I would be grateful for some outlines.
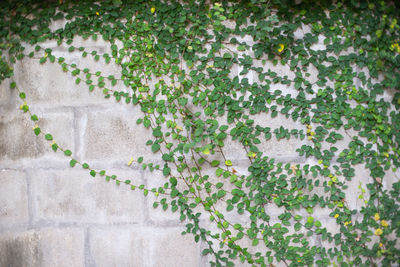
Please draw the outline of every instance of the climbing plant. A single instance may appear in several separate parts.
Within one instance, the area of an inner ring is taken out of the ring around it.
[[[16,90],[23,102],[19,108],[32,119],[34,134],[49,141],[53,150],[65,154],[71,167],[79,166],[88,170],[89,174],[155,197],[154,207],[175,212],[185,226],[184,234],[192,234],[195,242],[203,241],[206,245],[202,255],[211,255],[210,266],[231,266],[244,263],[256,266],[374,266],[400,263],[399,239],[400,235],[400,183],[395,175],[400,163],[400,71],[400,33],[397,21],[400,7],[396,1],[293,1],[287,0],[199,1],[133,1],[109,0],[97,2],[60,0],[56,1],[2,1],[0,27],[0,82],[10,78],[11,90]],[[136,164],[150,172],[161,172],[165,178],[161,187],[151,188],[124,179],[76,159],[70,149],[59,146],[52,135],[39,127],[39,118],[29,106],[29,94],[13,80],[13,64],[26,57],[55,64],[74,77],[76,84],[85,83],[90,91],[99,90],[115,104],[139,106],[142,113],[136,127],[150,130],[152,135],[144,145],[164,162],[160,165],[140,156],[130,159],[129,165]],[[115,64],[120,69],[120,76],[109,75],[101,69],[84,68],[59,55],[45,44],[51,39],[69,51],[105,64]],[[268,141],[279,147],[279,140],[297,139],[299,156],[308,159],[310,163],[295,164],[280,162],[261,147]],[[110,46],[110,54],[75,46],[73,41],[76,36],[94,40],[101,39]],[[248,160],[247,169],[240,171],[237,161],[226,154],[232,144],[237,144],[244,152]],[[275,117],[292,121],[298,128],[268,127],[268,122]],[[314,212],[326,209],[335,227],[325,225]],[[363,207],[354,208],[346,201],[349,194],[359,194]],[[367,169],[371,179],[354,175],[356,166]],[[360,180],[358,188],[349,188],[349,181]],[[395,177],[394,183],[384,180],[388,172]],[[52,26],[57,21],[65,23],[55,30]],[[272,208],[280,212],[275,216],[270,212]]]

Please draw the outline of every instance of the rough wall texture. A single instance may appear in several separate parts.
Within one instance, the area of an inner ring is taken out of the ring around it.
[[[10,90],[8,80],[1,84],[0,98],[0,266],[135,266],[206,266],[208,260],[201,258],[201,244],[193,242],[193,236],[180,236],[183,228],[176,216],[153,210],[152,203],[139,192],[133,192],[128,188],[107,183],[102,179],[93,179],[86,170],[69,168],[68,161],[62,154],[53,152],[48,143],[31,132],[32,125],[28,118],[19,112],[19,104],[15,91]],[[148,137],[144,131],[139,133],[135,122],[141,109],[130,106],[117,105],[111,100],[104,99],[101,92],[89,93],[85,85],[76,86],[73,78],[65,74],[57,64],[47,63],[41,66],[37,59],[25,59],[15,65],[15,82],[26,92],[34,112],[41,118],[40,127],[51,133],[60,145],[72,149],[79,159],[86,160],[98,168],[109,170],[121,177],[128,177],[137,183],[149,184],[154,179],[161,178],[144,172],[137,167],[128,167],[127,162],[131,156],[146,155],[150,158],[155,156],[142,145]],[[78,64],[82,59],[80,55],[65,53],[65,49],[48,42],[46,47],[54,47],[54,53]],[[108,74],[115,74],[117,70],[88,60],[84,64],[92,70],[100,70]],[[91,47],[101,52],[106,46],[99,42]],[[87,42],[77,41],[86,47],[90,46]]]
[[[145,198],[141,193],[106,183],[101,177],[92,178],[86,170],[69,168],[68,161],[62,154],[52,152],[48,142],[36,137],[31,130],[32,124],[18,109],[20,104],[15,91],[9,89],[9,80],[1,84],[0,97],[0,266],[171,266],[208,266],[208,259],[200,255],[204,244],[193,242],[193,236],[180,236],[184,227],[179,221],[179,215],[152,209],[152,197]],[[64,73],[57,64],[47,63],[40,65],[37,59],[25,59],[15,65],[15,80],[21,89],[27,93],[31,109],[41,118],[41,128],[51,133],[60,145],[72,149],[78,159],[86,161],[97,169],[106,169],[122,177],[128,177],[139,184],[143,183],[149,186],[163,183],[162,177],[143,171],[138,167],[128,167],[127,163],[130,157],[140,155],[150,159],[155,157],[148,147],[143,146],[149,134],[135,124],[141,109],[102,98],[101,91],[89,93],[85,84],[75,85],[74,78]],[[304,143],[283,139],[279,141],[273,139],[262,147],[265,152],[283,162],[300,163],[315,163],[309,159],[299,157],[296,149]],[[65,47],[59,47],[50,42],[43,46],[53,48],[53,54],[66,57],[71,62],[94,71],[100,70],[104,73],[117,75],[118,69],[83,58],[77,53],[67,53]],[[363,203],[358,198],[358,185],[361,179],[365,184],[369,174],[362,165],[356,167],[356,178],[351,183],[347,201],[351,207],[357,207]],[[282,125],[290,129],[303,127],[279,115],[276,119],[256,118],[260,123],[273,129],[278,128]],[[227,151],[238,170],[245,172],[248,164],[245,153],[240,154],[232,143]],[[315,217],[334,232],[336,225],[326,210],[315,211]],[[107,47],[99,41],[89,43],[76,39],[76,46],[91,47],[99,51],[106,51]],[[277,73],[291,75],[287,68],[279,66],[268,66]],[[280,88],[285,93],[293,93],[293,88]],[[393,181],[396,176],[389,174],[385,182]],[[280,215],[279,211],[272,208],[270,214]],[[314,49],[323,49],[323,41]],[[251,80],[257,78],[250,73],[247,77]],[[316,73],[311,72],[311,77],[315,77]],[[343,146],[349,141],[344,139]]]

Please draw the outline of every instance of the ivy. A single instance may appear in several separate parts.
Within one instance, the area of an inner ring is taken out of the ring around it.
[[[103,93],[105,99],[115,99],[115,104],[139,106],[142,113],[136,124],[152,131],[148,141],[142,144],[160,158],[157,164],[140,155],[136,161],[131,158],[127,166],[136,164],[147,171],[160,173],[167,178],[163,187],[149,188],[142,184],[133,184],[134,179],[122,179],[74,158],[71,150],[61,147],[50,133],[44,134],[39,125],[41,119],[30,111],[29,95],[12,80],[9,90],[16,90],[23,103],[20,108],[34,123],[33,131],[36,136],[43,134],[53,150],[68,156],[70,167],[80,165],[93,177],[103,176],[106,181],[157,197],[152,207],[175,211],[187,229],[182,234],[193,234],[195,242],[204,241],[203,255],[213,255],[210,266],[232,266],[241,262],[256,266],[311,266],[369,266],[398,264],[400,260],[397,240],[400,234],[399,181],[387,186],[384,174],[395,173],[400,165],[400,76],[398,71],[400,63],[400,28],[398,24],[399,4],[382,1],[324,1],[320,2],[283,0],[261,1],[223,1],[211,4],[200,1],[141,2],[106,0],[100,4],[87,1],[56,1],[52,2],[28,1],[22,5],[17,1],[3,1],[0,5],[0,82],[13,77],[13,64],[27,56],[43,65],[52,64],[75,78],[75,83]],[[55,41],[67,51],[104,64],[116,64],[121,71],[120,76],[108,75],[104,69],[87,69],[56,55],[46,44],[47,39]],[[288,140],[297,144],[296,151],[307,163],[284,163],[272,157],[263,145],[268,142],[277,145]],[[364,206],[354,209],[346,200],[349,194],[358,194],[349,184],[356,177],[355,166],[368,169],[372,182],[358,186]],[[101,38],[110,46],[110,54],[72,45],[75,36],[95,41]],[[227,157],[231,142],[239,145],[247,157],[247,172],[241,173],[239,159]],[[293,128],[283,125],[272,127],[268,122],[272,120],[293,120]],[[65,19],[69,22],[62,27],[51,31],[52,22]],[[321,208],[329,211],[329,220],[314,213]],[[333,232],[328,222],[335,223],[339,232]],[[234,221],[227,213],[234,213],[241,223]],[[271,206],[278,211],[279,215],[269,212]],[[391,100],[384,96],[393,94]]]

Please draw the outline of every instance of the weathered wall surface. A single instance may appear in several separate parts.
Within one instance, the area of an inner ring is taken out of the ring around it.
[[[101,177],[93,178],[85,170],[69,167],[68,159],[60,153],[54,153],[48,142],[34,135],[29,117],[20,112],[17,93],[9,88],[9,80],[1,84],[0,98],[0,266],[192,266],[207,266],[207,261],[201,257],[201,244],[196,244],[191,236],[180,236],[183,228],[176,216],[169,216],[159,211],[155,217],[151,202],[140,192],[133,192],[127,187],[106,183]],[[138,166],[128,167],[127,163],[131,156],[146,155],[150,158],[155,156],[142,145],[148,138],[144,130],[139,131],[135,122],[141,109],[135,107],[118,104],[113,100],[105,100],[101,92],[90,93],[85,85],[76,85],[73,77],[63,72],[58,64],[46,63],[42,65],[35,59],[26,58],[15,65],[15,80],[20,88],[25,91],[32,110],[40,119],[40,127],[51,133],[61,146],[71,149],[78,159],[84,160],[100,169],[106,169],[120,177],[128,177],[138,184],[147,184],[158,177],[145,172]],[[48,42],[44,47],[54,47],[54,55],[66,56],[68,60],[80,65],[81,55],[65,53],[65,49]],[[92,70],[101,70],[108,75],[119,71],[89,60],[85,63]],[[99,42],[91,48],[101,51],[106,46]],[[89,45],[81,41],[85,47]]]
[[[33,125],[27,116],[19,110],[20,101],[15,90],[10,90],[8,80],[1,85],[0,94],[0,266],[145,266],[208,266],[208,259],[200,255],[204,244],[194,242],[192,236],[180,236],[185,226],[179,222],[179,215],[152,208],[152,197],[145,197],[139,192],[133,192],[127,187],[107,183],[100,177],[92,178],[85,169],[69,167],[67,158],[51,150],[49,143],[35,136],[31,129]],[[145,156],[148,160],[155,157],[148,147],[144,146],[149,134],[134,123],[140,112],[139,108],[103,98],[102,93],[96,91],[89,93],[85,84],[75,85],[74,77],[63,72],[57,64],[49,63],[39,64],[39,60],[26,58],[15,65],[15,80],[20,88],[26,92],[31,110],[39,116],[41,129],[51,133],[59,145],[72,150],[78,159],[87,162],[96,169],[106,169],[118,175],[149,186],[163,183],[163,177],[144,171],[137,165],[127,166],[130,157]],[[264,152],[280,161],[303,164],[316,162],[298,156],[296,149],[308,141],[284,140],[277,141],[273,138],[263,146]],[[49,42],[43,47],[52,47],[54,55],[63,56],[70,62],[83,67],[88,66],[93,72],[99,70],[104,73],[118,75],[118,70],[112,66],[82,58],[78,52],[68,53],[65,47],[59,47]],[[359,207],[363,201],[357,198],[359,181],[368,182],[368,173],[361,164],[356,169],[356,178],[351,183],[347,201],[350,207]],[[274,129],[284,125],[287,129],[304,127],[280,115],[274,119],[258,117],[259,122]],[[241,155],[233,144],[227,151],[238,170],[245,172],[248,164],[245,154]],[[329,211],[315,211],[315,217],[334,232],[337,224],[328,216]],[[76,46],[86,46],[103,52],[108,49],[100,41],[87,43],[78,39]],[[289,75],[290,70],[280,65],[268,67],[279,73]],[[389,174],[384,183],[395,180],[395,174]],[[293,88],[280,88],[285,93],[293,93]],[[270,214],[281,214],[272,208]],[[343,147],[350,139],[345,135],[348,140],[343,140]],[[315,77],[317,73],[310,71],[311,77]],[[255,79],[250,72],[248,79]],[[324,49],[321,41],[319,49]]]

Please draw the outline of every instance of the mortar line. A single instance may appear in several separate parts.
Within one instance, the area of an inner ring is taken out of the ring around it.
[[[78,156],[79,156],[78,147],[79,149],[80,143],[79,135],[80,133],[78,115],[78,110],[77,112],[76,108],[73,108],[73,118],[74,142],[74,152],[75,150]]]
[[[120,165],[113,165],[109,166],[105,164],[104,165],[96,164],[100,166],[96,166],[99,168],[118,169],[125,171],[133,171],[131,170],[139,171],[143,169],[139,166],[135,166],[127,167],[121,163]],[[53,166],[47,167],[39,166],[35,167],[35,170],[42,171],[56,171],[71,170],[67,163],[65,166]],[[16,171],[20,170],[25,171],[29,170],[30,168],[7,167],[1,167],[0,165],[0,170],[9,170]]]
[[[143,220],[144,225],[148,225],[152,223],[151,218],[150,220],[149,208],[149,204],[148,197],[144,197],[143,201],[144,207],[144,222]],[[144,184],[146,188],[148,187],[148,183],[146,177],[145,179],[144,171],[142,168],[140,171],[142,183]]]
[[[95,262],[91,253],[90,240],[90,231],[89,227],[85,227],[84,230],[84,266],[87,267],[92,267],[96,266]]]
[[[33,219],[35,214],[34,213],[33,203],[32,189],[30,179],[31,181],[30,171],[28,170],[24,170],[25,177],[27,186],[27,193],[28,211],[28,228],[31,229],[33,228]]]
[[[94,227],[95,228],[131,227],[144,227],[148,226],[140,223],[127,222],[115,223],[98,223],[94,222],[90,223],[74,222],[64,222],[45,220],[42,219],[35,222],[33,222],[31,226],[23,225],[24,224],[18,225],[6,225],[0,228],[0,234],[15,230],[21,231],[30,230],[35,229],[33,230],[38,230],[50,228],[64,229],[67,228],[78,228],[82,229]],[[156,227],[168,228],[172,228],[179,226],[177,225],[157,226]]]

